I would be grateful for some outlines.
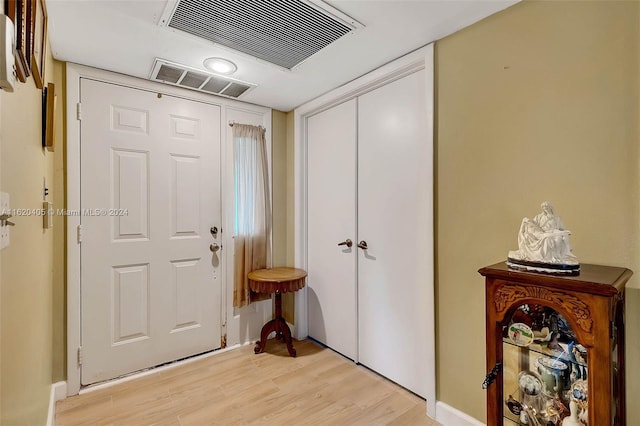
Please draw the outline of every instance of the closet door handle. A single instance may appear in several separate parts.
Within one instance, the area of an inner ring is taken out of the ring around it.
[[[363,250],[367,250],[368,248],[367,242],[363,240],[357,244],[357,247],[363,249]]]
[[[338,243],[338,246],[342,246],[346,245],[348,247],[346,248],[351,248],[353,244],[352,240],[348,239],[345,240],[345,241]]]

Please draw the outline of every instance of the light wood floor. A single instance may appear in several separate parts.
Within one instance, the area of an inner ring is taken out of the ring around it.
[[[217,425],[313,425],[419,425],[436,426],[440,424],[426,416],[425,401],[395,384],[325,348],[307,340],[293,342],[298,354],[296,358],[289,357],[284,344],[269,339],[264,354],[254,355],[252,344],[177,367],[159,371],[147,376],[66,399],[57,403],[55,426],[80,425],[159,425],[194,426]]]

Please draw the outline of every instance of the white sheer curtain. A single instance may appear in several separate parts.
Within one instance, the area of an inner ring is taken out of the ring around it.
[[[233,124],[235,193],[235,201],[236,211],[234,249],[234,307],[241,307],[255,301],[268,299],[271,295],[254,293],[249,288],[247,274],[254,270],[270,267],[271,208],[270,203],[265,128],[241,124]]]

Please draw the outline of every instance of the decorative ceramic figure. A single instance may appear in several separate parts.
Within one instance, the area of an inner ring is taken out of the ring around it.
[[[578,405],[573,399],[570,403],[570,416],[567,417],[563,419],[562,426],[582,426],[582,424],[579,419],[578,414]]]
[[[582,409],[578,417],[582,425],[587,425],[588,423],[588,412],[586,409]]]
[[[575,344],[573,341],[568,343],[567,347],[561,355],[559,359],[564,362],[571,368],[569,377],[566,377],[567,381],[569,385],[577,380],[582,378],[582,373],[580,370],[580,366],[576,357],[574,348]]]
[[[579,263],[577,257],[573,254],[569,241],[570,231],[565,229],[561,219],[554,212],[550,203],[545,201],[541,204],[542,211],[532,219],[525,217],[522,221],[518,236],[518,250],[509,252],[507,262],[510,267],[538,272],[575,275],[579,273]]]

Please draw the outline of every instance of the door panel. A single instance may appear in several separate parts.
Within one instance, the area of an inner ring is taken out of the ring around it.
[[[416,200],[432,190],[432,180],[419,180],[421,168],[431,168],[431,163],[420,155],[427,143],[426,97],[418,95],[426,92],[424,71],[420,71],[360,96],[358,103],[358,239],[368,242],[368,250],[358,249],[358,286],[359,362],[424,397],[426,393],[426,334],[427,320],[423,307],[428,304],[425,296],[426,278],[418,273],[421,262],[419,244],[430,244],[430,237],[423,235]]]
[[[200,166],[200,162],[199,158],[175,155],[171,155],[171,188],[172,192],[171,203],[171,210],[172,214],[171,221],[172,228],[171,237],[175,238],[191,236],[197,237],[200,228],[199,223],[199,210],[200,194],[195,193],[194,188],[199,188]]]
[[[308,259],[307,270],[309,330],[310,336],[352,359],[357,359],[356,294],[356,261],[355,257],[356,223],[356,123],[357,103],[355,99],[310,117],[307,122],[308,150]],[[353,240],[353,246],[349,248],[337,244],[348,239]]]
[[[149,196],[148,192],[149,162],[149,152],[134,152],[115,149],[111,151],[113,168],[113,178],[112,187],[114,191],[114,208],[127,210],[127,215],[114,216],[114,240],[149,238]]]
[[[221,225],[220,187],[220,107],[106,83],[82,79],[81,166],[81,222],[82,226],[81,263],[82,343],[83,357],[81,382],[88,384],[217,348],[221,340],[221,289],[220,252],[211,253],[209,227]]]
[[[113,302],[111,315],[114,320],[114,344],[120,344],[135,339],[148,338],[150,328],[148,315],[149,309],[149,264],[127,266],[113,268],[113,291],[112,298]]]

